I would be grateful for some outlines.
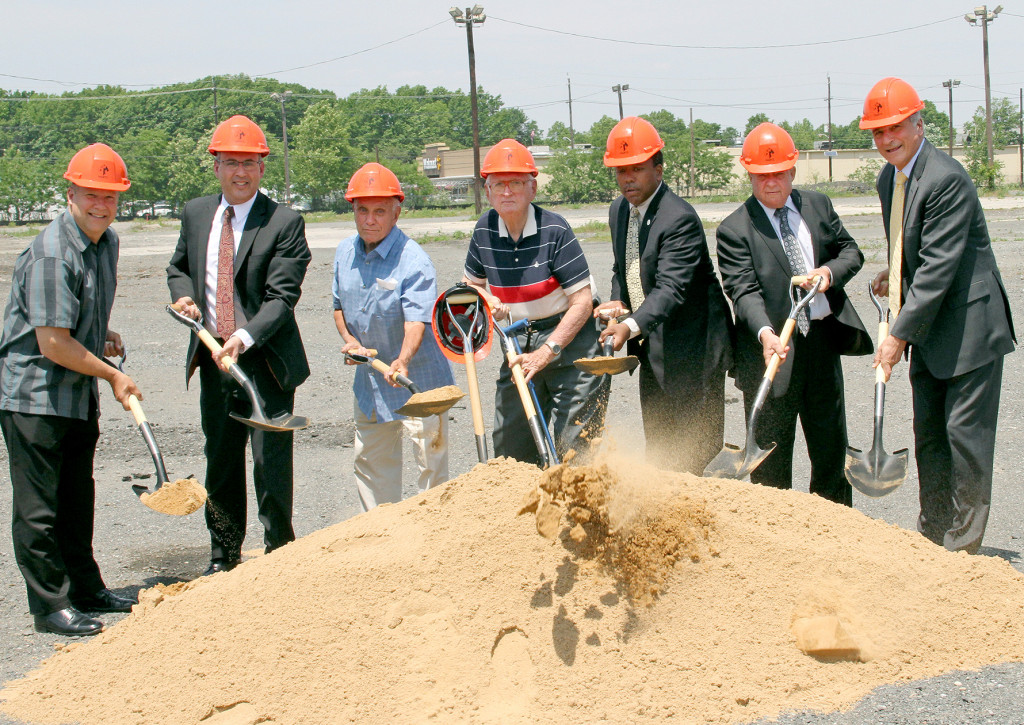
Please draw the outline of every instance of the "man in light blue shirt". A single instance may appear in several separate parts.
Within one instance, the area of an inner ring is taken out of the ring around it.
[[[425,335],[436,296],[436,272],[426,252],[396,226],[404,197],[396,175],[378,163],[368,163],[353,174],[345,198],[353,203],[357,234],[340,242],[335,256],[333,290],[335,324],[344,341],[341,352],[367,356],[372,350],[391,366],[387,377],[364,365],[356,371],[354,416],[355,426],[355,475],[360,501],[365,511],[384,503],[402,500],[402,466],[401,429],[409,430],[419,470],[417,486],[420,493],[448,479],[448,412],[425,418],[407,418],[392,411],[407,403],[411,393],[393,381],[395,372],[411,378],[423,391],[454,384],[451,368],[432,335]]]

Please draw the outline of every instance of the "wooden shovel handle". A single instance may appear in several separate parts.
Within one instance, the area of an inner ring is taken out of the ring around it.
[[[798,286],[808,282],[814,282],[812,281],[821,275],[808,276],[810,275],[800,275],[791,277],[791,286]]]
[[[517,356],[510,350],[506,356],[509,363],[514,381],[522,402],[527,420],[534,418],[537,414],[525,378],[521,365],[518,364],[512,365],[511,361]]]
[[[466,367],[473,422],[475,434],[479,437],[485,434],[479,388],[474,357],[472,353],[463,356]]]
[[[146,417],[139,400],[134,394],[130,394],[128,398],[129,407],[138,425],[140,426],[147,422]]]
[[[879,321],[878,332],[878,346],[880,347],[882,343],[888,336],[889,325],[887,320],[884,319]],[[875,373],[876,384],[880,382],[883,383],[887,382],[886,376],[882,365],[880,363],[876,368],[876,375]]]
[[[209,331],[204,328],[195,333],[204,344],[212,351],[214,355],[220,357],[226,368],[230,369],[236,362],[228,355],[221,355],[223,348],[216,340]]]
[[[797,322],[792,318],[787,318],[780,339],[781,346],[784,348],[788,345]],[[767,367],[764,377],[773,380],[782,362],[782,359],[777,353],[772,356]]]

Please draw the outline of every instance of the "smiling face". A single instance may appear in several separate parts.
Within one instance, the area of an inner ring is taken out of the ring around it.
[[[782,171],[767,173],[748,173],[751,182],[753,194],[758,200],[768,208],[775,209],[783,207],[791,194],[796,171],[794,167]]]
[[[657,191],[662,181],[663,173],[663,165],[655,165],[653,158],[639,164],[615,167],[615,171],[617,184],[623,196],[634,206],[639,206]]]
[[[229,204],[234,205],[245,203],[257,193],[265,170],[263,158],[259,154],[248,153],[218,152],[214,165],[215,174],[220,182],[224,198]]]
[[[114,191],[84,188],[73,184],[69,188],[67,194],[68,206],[77,225],[88,238],[94,243],[98,242],[106,230],[115,219],[118,206],[119,193]]]
[[[917,152],[924,138],[924,122],[919,112],[898,123],[874,129],[872,133],[877,148],[881,156],[899,170],[904,169]]]
[[[353,207],[357,231],[368,250],[385,239],[394,227],[399,217],[401,210],[401,203],[396,197],[363,197],[353,200]]]

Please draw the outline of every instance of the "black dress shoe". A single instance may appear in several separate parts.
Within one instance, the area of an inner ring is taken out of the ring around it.
[[[131,612],[133,605],[138,604],[137,600],[118,596],[108,589],[104,588],[90,595],[72,598],[72,604],[81,611],[96,612]]]
[[[47,632],[70,636],[86,636],[98,634],[104,626],[101,621],[87,616],[73,607],[68,607],[46,615],[34,615],[34,629],[39,632]]]
[[[240,560],[215,560],[210,562],[208,568],[203,572],[202,576],[208,576],[213,574],[233,570],[240,562]]]

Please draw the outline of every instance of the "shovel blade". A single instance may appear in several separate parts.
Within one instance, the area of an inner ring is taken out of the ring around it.
[[[898,488],[906,480],[909,464],[909,449],[901,449],[890,455],[881,450],[874,448],[866,453],[857,448],[847,447],[845,474],[848,482],[862,494],[876,498],[884,496]]]
[[[640,363],[636,356],[629,355],[622,357],[610,357],[584,358],[574,361],[574,366],[581,371],[594,375],[614,375],[634,370]]]
[[[456,386],[446,386],[442,388],[413,394],[404,405],[394,411],[395,413],[409,417],[428,417],[432,415],[440,415],[448,410],[464,397],[465,393]]]
[[[746,447],[742,448],[726,443],[722,450],[706,467],[703,473],[704,477],[741,480],[750,474],[776,447],[775,443],[770,444],[766,449],[761,449],[755,444],[750,444]]]
[[[309,426],[308,418],[287,413],[283,413],[274,417],[264,417],[255,412],[252,417],[245,417],[236,413],[229,413],[230,417],[244,424],[257,429],[273,432],[286,432],[300,430]]]

